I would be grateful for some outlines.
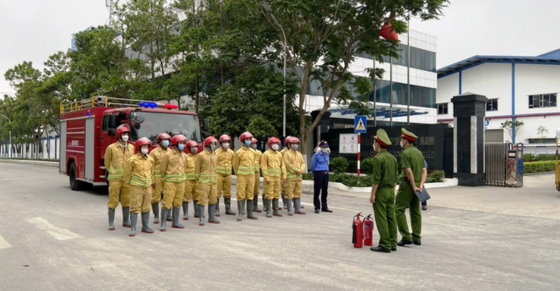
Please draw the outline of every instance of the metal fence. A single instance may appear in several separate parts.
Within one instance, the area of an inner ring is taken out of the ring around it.
[[[58,136],[54,137],[43,138],[40,142],[34,143],[15,143],[10,148],[10,144],[8,142],[4,142],[0,143],[0,158],[29,159],[55,160],[59,160],[60,154],[60,140]]]
[[[491,186],[497,186],[522,187],[523,183],[523,161],[522,157],[523,153],[523,144],[521,143],[514,145],[510,143],[485,143],[485,163],[486,185]]]

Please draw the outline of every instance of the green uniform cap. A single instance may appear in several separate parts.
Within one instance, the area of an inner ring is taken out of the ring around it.
[[[402,132],[401,137],[402,137],[411,141],[415,141],[418,137],[413,133],[404,128],[401,129]]]
[[[375,139],[382,144],[382,145],[387,146],[392,144],[385,130],[383,129],[378,129],[376,133]]]

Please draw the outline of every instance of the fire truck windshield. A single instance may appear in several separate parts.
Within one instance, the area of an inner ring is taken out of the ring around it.
[[[167,133],[171,136],[182,134],[189,140],[201,141],[201,135],[197,116],[193,115],[166,113],[137,111],[135,113],[136,117],[131,119],[130,123],[132,140],[136,140],[142,137],[147,137],[153,142],[155,142],[157,135],[163,132]]]

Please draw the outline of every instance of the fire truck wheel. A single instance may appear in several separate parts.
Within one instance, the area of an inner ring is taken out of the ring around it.
[[[73,191],[79,191],[84,189],[86,185],[84,182],[77,180],[76,175],[76,168],[74,163],[71,163],[69,169],[69,178],[70,186]]]

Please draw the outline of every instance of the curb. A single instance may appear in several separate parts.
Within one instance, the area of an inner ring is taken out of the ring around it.
[[[6,159],[0,159],[0,162],[5,163],[27,164],[38,165],[52,167],[59,167],[59,162],[57,161],[50,162],[48,161],[44,161],[26,160]]]

